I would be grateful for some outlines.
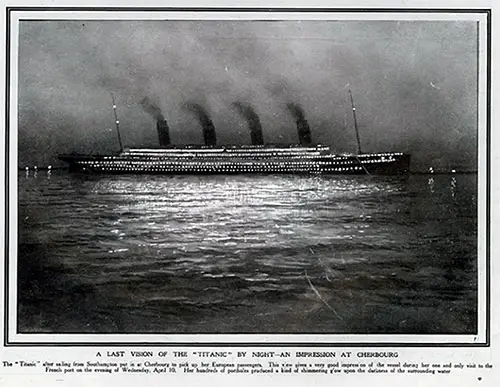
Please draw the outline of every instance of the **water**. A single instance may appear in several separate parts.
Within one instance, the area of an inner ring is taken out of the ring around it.
[[[342,177],[273,176],[133,176],[89,177],[59,173],[38,172],[37,176],[20,173],[19,178],[19,332],[123,332],[188,333],[228,332],[251,333],[475,333],[477,326],[477,230],[476,175],[411,176],[404,178],[369,176]]]

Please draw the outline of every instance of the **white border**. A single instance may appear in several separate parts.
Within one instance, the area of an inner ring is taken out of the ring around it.
[[[486,341],[486,209],[486,166],[487,162],[486,113],[487,86],[486,73],[486,14],[460,13],[413,13],[405,12],[377,13],[373,12],[353,13],[326,13],[322,12],[306,13],[274,12],[156,12],[105,12],[87,11],[83,12],[25,11],[13,11],[11,20],[10,93],[10,126],[9,161],[11,169],[9,177],[9,186],[10,204],[8,209],[10,225],[9,244],[9,324],[8,340],[11,344],[32,343],[87,343],[91,345],[95,343],[114,343],[133,344],[142,343],[180,345],[188,343],[197,344],[211,344],[215,345],[219,343],[283,345],[302,344],[306,343],[311,346],[330,344],[347,346],[351,344],[382,345],[398,344],[478,344]],[[17,230],[17,180],[17,104],[18,28],[20,19],[69,20],[162,20],[166,19],[177,20],[330,20],[412,20],[427,21],[474,20],[480,23],[479,77],[478,148],[478,290],[478,335],[354,335],[320,334],[177,334],[162,335],[140,334],[108,334],[104,335],[88,334],[17,334],[16,308],[17,294],[17,234],[11,231]]]

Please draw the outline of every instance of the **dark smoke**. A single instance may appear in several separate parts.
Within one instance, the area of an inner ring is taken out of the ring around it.
[[[252,107],[251,105],[245,104],[237,101],[232,104],[242,116],[247,120],[250,131],[251,137],[252,145],[262,145],[264,144],[262,127],[260,121],[259,117]]]
[[[147,97],[144,97],[140,102],[145,111],[157,120],[157,128],[159,143],[160,146],[166,146],[170,145],[169,127],[167,122],[163,115],[162,116],[161,110],[158,106]]]
[[[206,110],[199,104],[191,102],[184,103],[184,107],[194,113],[197,117],[203,129],[203,133],[204,137],[205,145],[209,146],[213,146],[217,144],[216,138],[215,127]]]
[[[141,105],[146,112],[151,115],[154,119],[158,121],[165,120],[164,116],[162,115],[161,110],[156,104],[147,97],[144,97],[140,102]]]
[[[296,121],[297,125],[298,135],[299,139],[299,143],[303,146],[309,146],[312,144],[310,128],[305,116],[304,112],[300,105],[293,103],[289,103],[286,105],[288,110],[292,115]]]

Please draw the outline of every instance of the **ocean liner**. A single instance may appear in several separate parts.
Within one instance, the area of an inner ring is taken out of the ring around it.
[[[328,146],[312,144],[310,128],[301,107],[295,104],[288,104],[287,108],[296,119],[299,143],[292,145],[265,144],[259,119],[251,106],[238,103],[232,105],[240,114],[247,119],[253,145],[217,146],[215,127],[209,116],[199,104],[185,104],[187,108],[197,115],[203,130],[205,145],[174,145],[170,143],[169,127],[160,110],[146,99],[142,101],[143,107],[156,118],[160,148],[124,148],[121,139],[115,101],[113,97],[113,106],[120,149],[116,154],[98,155],[60,155],[59,158],[69,164],[70,171],[92,174],[264,174],[372,174],[397,175],[409,173],[410,155],[402,153],[389,152],[379,153],[362,153],[353,99],[350,92],[358,150],[357,154],[333,154]]]

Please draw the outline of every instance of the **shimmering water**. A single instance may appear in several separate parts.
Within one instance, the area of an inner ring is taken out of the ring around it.
[[[410,176],[406,178],[367,176],[348,177],[266,176],[135,176],[89,177],[59,173],[38,172],[38,176],[19,174],[19,328],[21,332],[231,332],[308,333],[312,332],[351,333],[474,333],[476,329],[476,296],[477,230],[476,175]]]

